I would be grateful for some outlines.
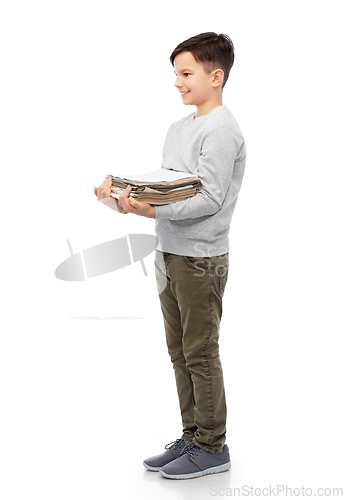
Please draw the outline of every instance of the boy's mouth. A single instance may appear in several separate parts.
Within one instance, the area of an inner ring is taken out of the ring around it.
[[[184,91],[186,92],[181,92],[181,94],[182,96],[187,94],[191,91]]]

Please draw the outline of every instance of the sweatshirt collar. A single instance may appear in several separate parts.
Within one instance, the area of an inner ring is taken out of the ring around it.
[[[221,108],[221,110],[226,108],[226,106],[222,104],[218,106],[208,113],[208,114],[200,116],[201,117],[196,117],[196,113],[195,111],[192,115],[194,121],[197,121],[203,119],[207,117],[215,112],[218,112]]]

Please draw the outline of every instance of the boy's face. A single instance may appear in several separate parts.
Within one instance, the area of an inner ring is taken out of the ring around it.
[[[177,77],[175,83],[175,85],[181,94],[182,98],[184,104],[200,106],[213,98],[214,92],[214,88],[219,86],[214,84],[214,72],[207,74],[204,70],[202,64],[198,63],[190,52],[184,51],[177,55],[174,60],[174,71]]]

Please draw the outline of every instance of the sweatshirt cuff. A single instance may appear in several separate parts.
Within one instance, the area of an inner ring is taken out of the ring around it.
[[[155,205],[155,219],[167,219],[172,217],[173,213],[172,209],[171,204],[166,204],[168,205]]]

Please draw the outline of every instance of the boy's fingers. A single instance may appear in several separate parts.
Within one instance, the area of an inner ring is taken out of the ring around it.
[[[121,194],[119,198],[119,203],[120,205],[124,211],[128,211],[128,210],[130,207],[129,194],[131,190],[132,189],[130,185],[128,185]]]
[[[143,203],[134,198],[130,198],[129,201],[129,202],[133,208],[134,208],[138,210],[142,209],[143,207]]]
[[[129,194],[130,190],[129,191],[129,186],[128,186],[121,192],[120,197],[122,199],[127,198]]]

